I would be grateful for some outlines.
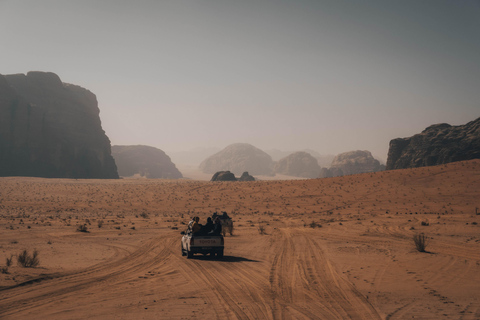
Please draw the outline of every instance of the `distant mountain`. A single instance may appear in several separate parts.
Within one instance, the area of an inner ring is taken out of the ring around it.
[[[428,127],[420,133],[408,138],[399,138],[390,141],[387,163],[387,170],[418,167],[429,166],[464,160],[476,159],[480,159],[480,118],[463,125],[453,126],[445,123],[432,125]]]
[[[110,141],[102,128],[96,96],[90,91],[79,86],[63,83],[56,74],[47,72],[29,72],[26,74],[0,75],[0,176],[28,176],[54,178],[75,178],[118,179],[117,169],[111,153]]]
[[[123,177],[129,177],[137,174],[142,177],[154,179],[156,178],[171,179],[178,179],[183,177],[181,173],[171,161],[170,157],[161,150],[150,146],[139,145],[121,146],[116,145],[112,147],[112,154],[115,159],[118,169],[119,175]]]
[[[227,146],[226,148],[204,160],[200,165],[200,169],[205,173],[214,173],[218,171],[230,171],[236,175],[239,175],[246,171],[253,175],[274,175],[273,170],[274,163],[271,157],[263,151],[249,144],[243,143],[238,143]]]
[[[277,161],[287,156],[294,152],[288,151],[284,151],[276,149],[268,149],[270,150],[265,150],[265,154],[266,153],[271,156],[271,157],[273,161]]]
[[[378,160],[374,159],[372,155],[369,151],[365,151],[357,150],[358,151],[353,151],[342,153],[336,156],[333,160],[331,165],[329,169],[323,168],[320,177],[331,177],[363,173],[370,172],[374,172],[381,171],[385,170],[385,166],[381,164]]]
[[[317,159],[318,163],[321,167],[329,167],[332,161],[335,156],[333,155],[323,155],[316,151],[311,149],[305,149],[303,150],[298,150],[308,153]],[[277,161],[297,151],[283,151],[276,149],[270,149],[264,151],[271,156],[274,161]]]
[[[279,160],[275,165],[275,171],[277,174],[281,174],[298,177],[309,178],[318,178],[320,173],[321,169],[316,158],[315,158],[310,154],[306,152],[295,152]]]
[[[208,157],[220,151],[222,148],[212,147],[200,147],[189,150],[176,152],[169,152],[170,158],[171,156],[172,161],[178,165],[182,164],[183,165],[192,165],[197,166],[204,160]]]

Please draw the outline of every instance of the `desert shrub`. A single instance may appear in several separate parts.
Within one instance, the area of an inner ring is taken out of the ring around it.
[[[98,228],[101,228],[103,226],[104,220],[101,220],[101,219],[97,221]]]
[[[427,236],[426,238],[425,234],[422,233],[420,234],[415,234],[413,237],[414,243],[416,247],[417,251],[422,252],[427,252],[425,251],[427,244]]]
[[[4,274],[8,274],[8,267],[6,266],[2,267],[0,267],[0,273]]]
[[[7,256],[6,261],[6,266],[9,267],[12,265],[13,255],[11,255],[9,259]]]
[[[29,255],[28,251],[25,249],[18,255],[17,260],[18,264],[22,266],[23,267],[36,267],[38,266],[40,262],[38,256],[38,251],[35,249],[32,254],[33,255]]]
[[[149,217],[148,213],[144,212],[140,214],[140,218],[141,217],[145,219],[148,219]]]
[[[77,227],[77,231],[82,232],[88,232],[88,228],[87,228],[86,224],[82,224],[84,225],[78,225]]]
[[[429,221],[427,220],[425,220],[421,222],[421,225],[424,226],[429,226]]]
[[[262,235],[266,234],[265,226],[263,224],[259,224],[258,229],[260,234]]]

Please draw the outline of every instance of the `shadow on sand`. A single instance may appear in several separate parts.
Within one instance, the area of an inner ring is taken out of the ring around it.
[[[259,262],[258,260],[254,260],[242,257],[232,256],[225,255],[223,258],[212,257],[208,255],[196,255],[191,259],[200,260],[216,260],[226,262]]]

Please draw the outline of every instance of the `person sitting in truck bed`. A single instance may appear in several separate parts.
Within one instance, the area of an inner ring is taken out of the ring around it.
[[[225,219],[223,220],[227,219],[231,219],[230,218],[227,213],[228,212],[223,212],[221,219]]]
[[[199,217],[195,217],[195,220],[192,226],[192,232],[193,234],[197,233],[201,230],[202,226],[203,225],[199,224]]]
[[[214,224],[214,228],[213,229],[209,234],[220,235],[222,231],[222,227],[221,222],[218,216],[215,220]]]
[[[214,228],[214,224],[212,220],[213,219],[209,217],[207,218],[207,222],[206,224],[202,226],[200,233],[205,235],[211,232]]]

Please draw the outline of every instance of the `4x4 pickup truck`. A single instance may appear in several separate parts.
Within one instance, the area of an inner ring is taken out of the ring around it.
[[[192,258],[195,253],[200,253],[204,255],[210,254],[211,257],[217,256],[218,258],[222,258],[224,253],[224,237],[221,235],[194,235],[190,232],[182,232],[183,237],[181,241],[182,255],[188,258]]]

